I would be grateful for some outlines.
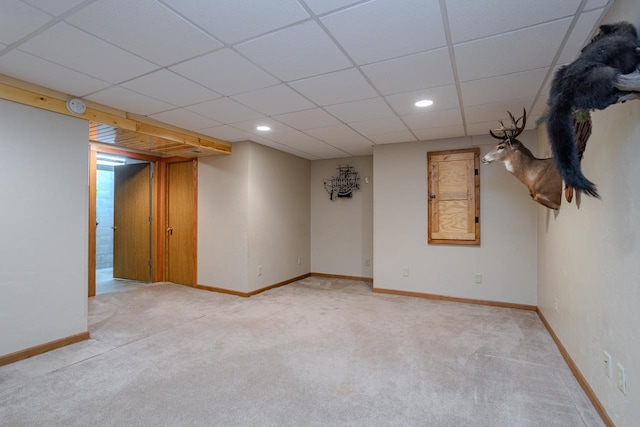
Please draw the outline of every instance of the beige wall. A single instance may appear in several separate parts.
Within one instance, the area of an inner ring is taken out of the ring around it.
[[[310,264],[310,206],[309,185],[310,161],[261,145],[252,143],[249,147],[249,183],[248,188],[249,250],[248,265],[249,291],[257,290],[308,273]],[[262,266],[262,274],[258,276],[258,266]],[[297,264],[300,257],[302,264]]]
[[[247,293],[309,272],[309,207],[309,161],[266,147],[250,142],[233,143],[233,155],[227,156],[200,158],[198,172],[198,284]],[[257,266],[262,265],[262,276],[257,275]],[[302,265],[297,264],[298,257],[302,257]]]
[[[233,144],[233,154],[229,156],[203,157],[198,160],[198,239],[197,276],[198,284],[232,290],[245,293],[249,291],[247,266],[248,260],[248,175],[250,142],[242,142]]]
[[[632,101],[592,113],[593,132],[589,140],[582,166],[584,174],[597,185],[602,201],[583,196],[579,209],[576,204],[564,205],[557,217],[541,211],[538,216],[539,259],[538,272],[539,277],[538,296],[539,307],[617,426],[637,426],[640,419],[640,287],[640,170],[638,163],[640,156],[640,102]],[[640,3],[631,0],[615,3],[604,22],[636,18],[632,22],[640,25]],[[626,369],[628,389],[626,396],[618,390],[615,379],[617,362]],[[603,360],[604,350],[612,356],[614,380],[610,380],[604,375]],[[539,132],[541,148],[548,151],[545,129]],[[556,297],[558,301],[558,311],[553,310]]]
[[[499,164],[480,166],[481,196],[481,246],[427,245],[427,152],[465,148],[481,144],[481,157],[495,145],[495,140],[485,137],[476,137],[412,143],[379,145],[374,148],[374,287],[468,298],[535,305],[537,277],[537,237],[536,224],[537,204],[531,200],[527,188],[513,177]],[[529,148],[535,148],[536,132],[527,131],[519,137]],[[482,273],[483,284],[474,284],[474,273]],[[403,267],[409,268],[409,277],[402,277]]]
[[[11,102],[0,100],[0,147],[4,160],[0,172],[0,187],[2,236],[0,242],[0,356],[87,331],[88,257],[88,122]]]
[[[373,278],[373,156],[366,156],[344,159],[318,160],[311,163],[311,272]],[[360,177],[360,190],[353,193],[353,198],[339,198],[332,201],[324,187],[323,182],[339,173],[336,168],[340,165],[352,165]],[[369,265],[365,264],[369,259]]]

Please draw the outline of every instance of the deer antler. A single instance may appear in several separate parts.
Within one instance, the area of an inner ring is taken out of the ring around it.
[[[526,109],[523,108],[523,114],[520,118],[516,119],[510,111],[507,111],[512,123],[511,127],[507,128],[502,121],[498,121],[502,126],[498,129],[490,130],[489,132],[491,136],[497,139],[504,140],[508,139],[511,140],[515,139],[518,136],[524,131],[526,124]],[[493,132],[494,131],[503,133],[501,136]],[[518,123],[522,120],[522,123],[519,127]]]

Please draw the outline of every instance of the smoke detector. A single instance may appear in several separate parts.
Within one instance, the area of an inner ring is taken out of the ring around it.
[[[83,114],[86,110],[86,106],[85,104],[81,99],[77,98],[69,98],[66,102],[66,106],[69,112],[79,115]]]

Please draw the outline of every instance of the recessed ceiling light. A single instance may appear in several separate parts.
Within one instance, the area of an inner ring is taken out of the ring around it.
[[[259,131],[263,131],[265,132],[270,130],[272,129],[268,126],[260,125],[262,126],[258,126],[255,128]]]
[[[417,101],[415,104],[415,106],[420,107],[425,107],[430,106],[434,103],[433,102],[432,100],[425,99],[423,100]]]

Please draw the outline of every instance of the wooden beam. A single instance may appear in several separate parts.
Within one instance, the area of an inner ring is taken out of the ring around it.
[[[170,125],[165,126],[160,123],[144,117],[114,109],[87,101],[87,109],[83,114],[79,115],[69,112],[66,107],[66,95],[26,82],[0,75],[0,99],[3,99],[66,115],[100,123],[150,136],[161,138],[183,144],[187,147],[200,147],[226,154],[231,154],[232,150],[230,142],[184,130]]]
[[[204,139],[200,137],[199,140],[200,146],[212,149],[229,154],[231,154],[231,146],[227,142],[213,138],[209,139]]]
[[[74,114],[68,111],[66,107],[66,100],[61,99],[28,90],[14,87],[0,82],[0,98],[65,115],[102,123],[112,126],[134,131],[136,130],[136,125],[135,121],[106,112],[91,108],[87,108],[85,112],[81,115]]]
[[[136,122],[136,132],[143,134],[160,138],[195,147],[203,147],[208,149],[212,149],[226,154],[231,154],[231,145],[224,141],[214,138],[205,138],[205,137],[172,130],[158,126],[140,122]]]
[[[135,131],[142,134],[156,137],[171,141],[196,147],[199,146],[198,139],[199,138],[177,132],[161,128],[161,127],[151,125],[143,123],[136,122],[136,127]]]

